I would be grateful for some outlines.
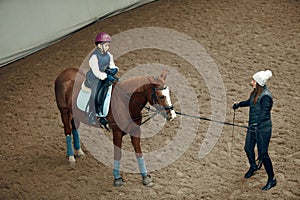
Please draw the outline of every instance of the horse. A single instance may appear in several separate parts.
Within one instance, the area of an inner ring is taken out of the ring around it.
[[[114,182],[113,184],[115,187],[122,186],[124,180],[120,174],[121,149],[122,145],[122,139],[126,134],[130,134],[131,142],[133,146],[141,175],[143,185],[148,186],[153,184],[151,176],[147,172],[140,142],[141,131],[140,127],[142,123],[142,110],[148,103],[154,107],[154,111],[164,116],[166,120],[171,121],[176,117],[171,101],[169,88],[165,84],[168,72],[167,70],[163,70],[159,77],[149,76],[145,76],[135,77],[112,84],[112,91],[108,114],[106,118],[110,129],[113,133],[114,155],[114,166],[113,170]],[[89,124],[86,113],[78,108],[75,102],[85,79],[85,73],[75,68],[67,68],[58,75],[55,81],[55,94],[57,106],[60,112],[66,138],[67,154],[69,163],[75,163],[75,156],[81,157],[85,155],[81,148],[80,142],[79,129],[80,123],[98,127],[102,127],[99,124],[95,125]],[[72,144],[72,136],[73,134],[73,147]]]

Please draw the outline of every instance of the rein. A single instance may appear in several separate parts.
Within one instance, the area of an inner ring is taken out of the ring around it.
[[[233,146],[234,136],[234,129],[235,125],[237,127],[245,128],[249,129],[250,127],[242,125],[239,125],[234,123],[235,119],[235,111],[234,109],[233,122],[233,123],[226,122],[214,120],[211,119],[198,116],[194,116],[190,115],[175,111],[176,114],[189,117],[198,119],[203,120],[209,121],[222,124],[227,125],[229,125],[233,127],[232,132],[231,148],[230,153],[232,157]],[[262,165],[260,159],[258,162],[258,166],[262,167],[260,166]]]
[[[222,124],[227,125],[229,125],[234,127],[237,126],[235,127],[248,128],[246,129],[250,128],[247,126],[235,124],[233,123],[220,121],[207,118],[198,116],[194,116],[190,115],[175,111],[176,114],[184,116],[198,119],[202,120],[209,121]]]
[[[245,128],[249,129],[249,127],[244,125],[235,124],[234,122],[235,116],[235,112],[234,114],[233,123],[215,120],[203,117],[186,114],[181,112],[175,111],[176,114],[179,115],[193,118],[202,120],[209,121],[222,124],[227,125],[233,126],[233,132],[235,126],[238,127]],[[159,110],[155,110],[150,107],[151,106],[142,105],[141,103],[134,101],[133,102],[140,107],[146,108],[147,110],[152,112],[155,114],[153,114],[141,123],[141,125],[142,125],[151,119],[157,114],[159,113]],[[154,103],[158,103],[157,95],[156,95],[155,91],[158,90],[163,90],[167,88],[167,86],[161,88],[157,88],[153,87],[153,88],[152,96]],[[130,100],[130,96],[116,84],[115,87],[120,90],[127,99]],[[163,108],[167,111],[168,110],[172,110],[174,109],[173,106],[166,106]],[[140,118],[139,116],[138,118],[131,119],[134,120],[136,120]]]

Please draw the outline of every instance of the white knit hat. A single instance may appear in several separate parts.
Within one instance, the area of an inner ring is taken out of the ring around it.
[[[253,75],[253,79],[261,86],[265,86],[267,80],[271,77],[272,77],[272,72],[269,70],[265,70],[267,71],[260,71],[256,73]]]

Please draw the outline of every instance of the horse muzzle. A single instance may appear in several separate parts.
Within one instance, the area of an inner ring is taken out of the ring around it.
[[[167,120],[170,121],[171,121],[176,118],[176,112],[172,109],[173,110],[169,110],[171,111],[169,112]]]
[[[163,107],[163,110],[162,108],[160,112],[159,110],[159,112],[166,120],[171,121],[176,117],[176,113],[173,109],[173,106],[165,106],[167,107]]]

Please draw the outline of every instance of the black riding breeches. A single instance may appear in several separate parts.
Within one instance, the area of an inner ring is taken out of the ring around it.
[[[254,169],[256,168],[255,155],[254,149],[257,141],[256,142],[256,138],[257,132],[256,132],[252,129],[248,129],[247,132],[246,136],[244,149],[246,153],[250,166],[251,167]]]
[[[272,132],[272,126],[270,125],[271,126],[266,126],[258,131],[257,127],[253,128],[249,128],[247,132],[245,144],[244,149],[247,155],[249,162],[250,166],[254,168],[256,167],[255,156],[254,150],[255,144],[257,144],[258,156],[258,157],[262,162],[269,177],[269,178],[273,178],[274,176],[273,168],[271,160],[268,154],[268,149],[271,136]]]
[[[270,125],[271,126],[266,126],[260,130],[257,134],[257,141],[258,155],[260,159],[261,159],[267,173],[269,178],[273,180],[274,174],[272,163],[268,153],[268,149],[271,136],[272,132],[272,126]]]

